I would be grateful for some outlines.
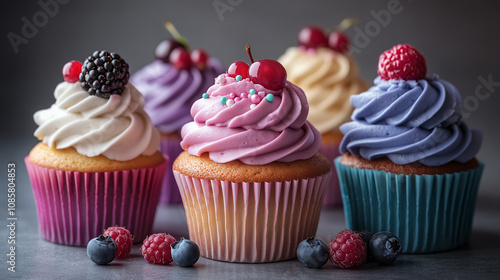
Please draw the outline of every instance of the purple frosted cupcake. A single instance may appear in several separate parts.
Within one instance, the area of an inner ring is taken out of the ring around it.
[[[186,40],[178,34],[171,24],[167,21],[166,26],[176,39],[167,39],[159,43],[155,51],[156,60],[135,73],[131,77],[131,83],[145,96],[145,104],[144,108],[151,118],[153,124],[161,133],[160,151],[170,158],[174,159],[182,152],[180,131],[183,125],[193,120],[190,111],[191,106],[207,88],[213,84],[217,76],[223,72],[223,67],[217,59],[209,57],[205,51],[197,49],[190,52]],[[160,200],[163,204],[177,204],[182,203],[179,191],[172,173],[172,163],[170,163],[164,178]]]

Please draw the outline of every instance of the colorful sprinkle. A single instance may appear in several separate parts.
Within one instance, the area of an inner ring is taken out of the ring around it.
[[[240,96],[242,98],[248,98],[248,94],[246,93],[241,93]]]
[[[209,94],[207,93],[203,93],[202,96],[202,98],[206,99],[209,98]]]
[[[239,97],[235,97],[234,100],[236,102],[240,101],[242,99]]]
[[[223,84],[225,82],[225,78],[224,75],[220,75],[217,77],[217,81],[219,84]]]
[[[256,90],[254,89],[250,89],[249,92],[250,95],[252,95],[256,93]]]
[[[230,93],[229,96],[230,99],[234,99],[236,97],[235,93]]]
[[[274,95],[272,94],[267,94],[265,98],[268,102],[272,102],[274,99]]]
[[[222,98],[221,96],[220,103],[224,105],[225,105],[228,99],[226,98],[228,97],[223,96]]]
[[[254,109],[256,106],[256,104],[251,104],[250,107],[250,109]]]
[[[236,81],[241,81],[242,80],[242,76],[240,75],[238,75],[235,77]]]
[[[233,105],[234,105],[235,101],[231,99],[228,99],[226,103],[227,106],[230,107]]]
[[[255,95],[255,94],[251,96],[250,99],[253,104],[257,104],[261,101],[261,97],[257,95]]]

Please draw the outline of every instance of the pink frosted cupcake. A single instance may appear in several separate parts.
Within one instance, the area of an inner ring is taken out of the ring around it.
[[[286,72],[281,64],[274,60],[262,59],[250,65],[238,60],[230,66],[227,73],[219,76],[214,84],[193,105],[191,111],[194,121],[183,126],[181,146],[186,150],[174,162],[173,169],[181,194],[186,212],[190,238],[200,246],[201,256],[223,261],[256,263],[279,261],[295,258],[297,245],[305,238],[315,235],[326,187],[331,174],[330,164],[318,151],[321,140],[319,132],[307,121],[308,105],[303,91],[292,83],[286,81]]]
[[[213,84],[216,77],[223,72],[222,64],[215,58],[211,58],[204,50],[198,49],[190,51],[186,39],[179,35],[171,23],[167,22],[166,27],[175,35],[173,39],[166,39],[159,43],[155,51],[156,60],[132,75],[130,81],[144,96],[145,102],[144,110],[148,113],[154,125],[159,131],[161,135],[160,151],[173,160],[183,151],[180,145],[181,138],[180,131],[185,123],[192,121],[190,113],[190,107],[209,86]],[[170,162],[163,181],[160,202],[166,204],[177,204],[182,202],[172,171],[172,162]]]
[[[283,55],[278,59],[286,69],[288,74],[288,80],[302,88],[306,95],[310,109],[308,119],[318,130],[322,136],[322,143],[319,151],[329,160],[332,165],[335,158],[340,155],[339,148],[343,136],[339,128],[344,123],[349,122],[354,109],[350,102],[350,97],[368,89],[368,85],[359,75],[357,63],[352,56],[348,54],[349,42],[348,38],[342,31],[333,31],[327,35],[320,27],[310,26],[304,28],[299,32],[298,39],[299,46],[289,47]],[[337,175],[334,171],[324,200],[324,206],[341,206],[342,202]]]
[[[160,137],[143,108],[144,98],[128,81],[128,64],[116,54],[104,51],[97,51],[82,64],[76,61],[69,62],[63,69],[64,81],[56,87],[54,94],[56,101],[50,108],[36,112],[34,116],[35,123],[39,126],[34,135],[41,140],[31,151],[25,162],[32,185],[38,215],[39,229],[43,238],[54,243],[76,246],[85,246],[90,239],[99,235],[107,227],[117,225],[126,227],[135,237],[136,242],[143,240],[151,231],[159,197],[161,184],[168,160],[158,149]]]

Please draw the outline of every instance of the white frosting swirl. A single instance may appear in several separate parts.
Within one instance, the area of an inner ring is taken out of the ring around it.
[[[56,101],[50,108],[36,112],[34,116],[34,121],[39,126],[34,135],[44,143],[51,147],[58,149],[73,147],[78,153],[91,157],[99,155],[103,155],[110,159],[122,161],[130,160],[142,155],[153,155],[158,149],[160,138],[159,132],[153,126],[149,117],[143,109],[144,99],[141,93],[129,82],[121,95],[113,95],[108,99],[92,96],[82,89],[79,83],[62,82],[56,88],[54,94]]]

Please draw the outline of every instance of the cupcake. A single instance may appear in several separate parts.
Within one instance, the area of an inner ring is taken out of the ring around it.
[[[210,58],[204,50],[196,49],[190,52],[187,42],[184,37],[180,36],[171,23],[167,22],[166,27],[175,35],[173,39],[167,39],[159,43],[155,51],[155,60],[132,75],[130,81],[144,96],[145,100],[144,110],[149,114],[154,125],[159,131],[161,135],[160,151],[173,160],[183,151],[180,145],[181,138],[180,133],[182,125],[193,120],[190,114],[190,107],[208,87],[212,85],[215,79],[223,70],[221,63],[216,58]],[[172,171],[172,160],[169,164],[163,181],[160,202],[164,204],[177,204],[182,202]]]
[[[168,159],[158,151],[160,136],[158,132],[153,126],[149,117],[143,110],[144,100],[139,91],[129,83],[128,64],[116,53],[104,51],[96,51],[82,64],[76,60],[66,64],[63,69],[64,82],[57,85],[54,94],[56,101],[50,108],[34,113],[34,120],[38,127],[34,134],[41,142],[36,145],[24,159],[31,182],[37,210],[40,234],[43,238],[54,243],[76,246],[86,246],[89,240],[101,234],[106,227],[118,225],[125,227],[134,235],[137,242],[143,240],[151,231],[161,188],[161,184],[166,168]]]
[[[190,238],[200,246],[201,256],[221,261],[255,263],[280,261],[295,258],[297,246],[302,240],[315,234],[327,184],[331,174],[330,164],[318,151],[321,140],[319,132],[306,120],[308,109],[306,97],[300,88],[286,80],[286,70],[276,60],[264,59],[253,62],[248,46],[248,52],[252,62],[251,66],[241,61],[234,62],[225,74],[221,74],[203,96],[193,104],[191,111],[194,121],[183,126],[181,133],[183,139],[181,145],[184,150],[174,162],[173,169],[181,194],[185,210]]]
[[[470,129],[462,119],[461,110],[461,96],[453,85],[435,75],[426,79],[426,64],[423,56],[410,45],[398,45],[380,55],[378,70],[379,75],[374,81],[374,86],[365,92],[351,97],[351,102],[355,109],[350,122],[341,126],[344,137],[340,147],[342,155],[335,160],[341,187],[346,222],[349,229],[374,231],[389,231],[395,233],[402,242],[402,253],[430,253],[453,249],[466,244],[471,231],[476,197],[484,165],[475,158],[483,139],[480,131]]]
[[[342,134],[339,129],[340,125],[349,121],[354,108],[350,104],[349,100],[350,96],[360,93],[368,89],[368,85],[359,77],[357,65],[354,60],[348,53],[349,42],[347,36],[341,31],[334,31],[330,33],[328,39],[323,29],[313,26],[302,28],[298,37],[299,46],[288,48],[284,54],[278,59],[286,69],[288,74],[288,80],[303,89],[309,102],[310,109],[308,120],[318,129],[322,136],[320,151],[330,162],[333,167],[333,160],[340,155],[339,146],[342,139]],[[342,202],[336,172],[333,173],[324,201],[324,206],[340,206]]]

